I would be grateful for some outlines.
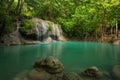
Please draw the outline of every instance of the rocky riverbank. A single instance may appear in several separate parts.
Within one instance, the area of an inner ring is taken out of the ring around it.
[[[74,72],[65,72],[64,70],[64,66],[61,62],[61,61],[56,58],[52,57],[54,56],[49,56],[49,57],[38,59],[35,63],[32,70],[29,71],[25,73],[21,73],[14,78],[14,80],[120,80],[119,76],[120,74],[120,65],[114,66],[113,69],[113,77],[112,77],[109,75],[108,75],[105,73],[99,70],[96,66],[90,67],[83,71],[78,73]]]
[[[69,41],[84,41],[97,42],[106,43],[110,43],[116,45],[120,45],[120,32],[119,30],[119,35],[117,37],[114,33],[114,35],[107,35],[107,34],[103,36],[103,40],[101,37],[96,38],[92,36],[87,37],[86,39],[81,37],[71,37],[67,38],[66,36],[68,42]]]

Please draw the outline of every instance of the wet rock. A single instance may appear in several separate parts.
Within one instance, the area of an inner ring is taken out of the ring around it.
[[[4,36],[4,44],[7,45],[17,45],[21,44],[21,37],[20,33],[15,31],[16,32],[13,32]]]
[[[63,76],[63,80],[83,80],[77,73],[73,72],[68,72],[70,73],[65,73]]]
[[[58,40],[60,41],[64,41],[62,42],[67,41],[64,36],[60,36]]]
[[[26,39],[22,39],[22,44],[27,45],[33,44],[37,44],[41,42],[40,41],[30,40]]]
[[[49,42],[53,42],[52,38],[50,37],[48,37],[46,41]]]
[[[103,73],[96,67],[95,66],[91,67],[82,72],[81,74],[84,76],[96,78],[102,78],[103,77]]]
[[[52,56],[50,56],[44,59],[39,59],[39,60],[35,62],[34,68],[37,70],[41,69],[41,68],[50,73],[56,74],[57,73],[61,73],[62,72],[64,68],[62,63],[57,59]]]
[[[120,45],[120,39],[117,39],[113,41],[113,44],[118,45]]]
[[[27,77],[28,71],[24,70],[26,71],[23,71],[17,74],[13,79],[14,80],[29,80]]]
[[[115,45],[120,45],[120,36],[112,35],[110,40],[110,44],[111,43]]]
[[[113,68],[113,74],[116,79],[120,80],[120,65],[115,65]]]
[[[43,70],[39,71],[37,71],[33,69],[34,70],[31,70],[28,74],[28,79],[31,80],[49,80],[51,76],[50,74]]]
[[[63,74],[53,74],[49,80],[63,80],[62,77],[63,79]]]

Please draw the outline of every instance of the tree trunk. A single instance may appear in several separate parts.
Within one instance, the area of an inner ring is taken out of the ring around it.
[[[111,33],[110,33],[112,36],[113,32],[113,27],[111,25]]]
[[[118,25],[117,18],[115,22],[116,24],[116,37],[118,37]]]
[[[102,25],[101,30],[102,33],[101,38],[101,43],[103,40],[103,36],[104,30]]]
[[[21,14],[22,9],[24,4],[24,0],[21,0],[20,3],[19,11],[18,14]]]
[[[20,0],[18,0],[18,1],[15,11],[15,15],[19,16],[18,15],[20,4]]]
[[[6,20],[4,20],[1,22],[0,31],[0,37],[2,37],[5,32],[6,24]]]
[[[10,1],[7,7],[7,12],[8,14],[14,2],[14,0],[10,0]]]

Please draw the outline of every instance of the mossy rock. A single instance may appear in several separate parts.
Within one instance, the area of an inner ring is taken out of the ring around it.
[[[44,59],[40,59],[35,62],[34,68],[39,71],[40,68],[41,70],[41,68],[45,70],[45,71],[50,73],[53,74],[62,73],[64,69],[64,67],[62,63],[57,59],[52,56],[50,56]]]
[[[93,66],[94,67],[91,67],[82,72],[81,71],[81,75],[88,77],[97,78],[97,79],[105,77],[104,76],[104,75],[97,67]]]
[[[69,73],[64,73],[63,78],[62,80],[83,80],[77,73],[73,72],[67,72]]]

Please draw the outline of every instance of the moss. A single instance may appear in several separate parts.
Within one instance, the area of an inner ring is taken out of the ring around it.
[[[53,28],[52,24],[49,23],[48,26],[49,24],[48,30],[51,31],[53,30]]]
[[[22,26],[21,31],[26,33],[26,32],[34,27],[35,23],[31,20],[24,20]]]
[[[61,25],[58,24],[58,28],[61,28]]]

